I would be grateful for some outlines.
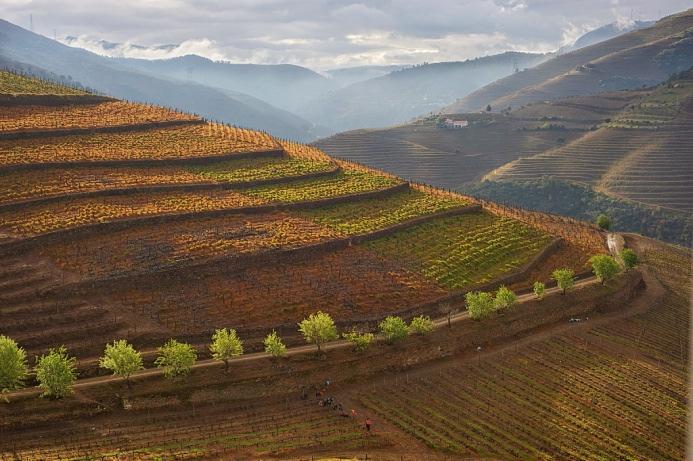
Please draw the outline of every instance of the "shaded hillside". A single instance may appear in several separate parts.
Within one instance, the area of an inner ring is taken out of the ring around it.
[[[246,94],[262,100],[286,111],[295,111],[307,101],[335,87],[334,82],[308,69],[293,65],[269,65],[239,64],[224,62],[216,62],[206,58],[194,55],[181,57],[161,60],[131,59],[113,59],[117,62],[131,68],[161,77],[172,78],[183,81],[194,82],[208,86]]]
[[[443,112],[450,113],[468,112],[480,110],[489,104],[496,110],[509,106],[516,107],[532,101],[552,99],[573,95],[596,93],[608,90],[636,88],[661,82],[672,73],[687,69],[693,62],[693,54],[687,50],[686,33],[693,25],[693,9],[682,13],[661,19],[654,26],[625,34],[554,58],[533,68],[499,80],[476,91],[446,108]],[[684,55],[688,65],[672,65],[671,59],[663,59],[677,47]]]
[[[691,157],[693,144],[693,72],[689,71],[648,92],[642,92],[617,114],[599,128],[564,146],[510,163],[488,175],[489,180],[522,180],[537,179],[547,176],[578,182],[595,187],[599,191],[648,204],[689,212],[693,210],[693,163]]]
[[[340,88],[356,83],[379,77],[400,70],[410,66],[398,65],[367,65],[365,66],[360,66],[332,69],[325,72],[336,86]]]
[[[104,93],[129,100],[159,104],[201,114],[207,118],[270,131],[279,136],[303,139],[311,139],[312,124],[292,114],[287,113],[247,96],[235,98],[231,94],[199,84],[153,77],[117,64],[113,60],[76,48],[72,48],[42,36],[30,32],[0,19],[0,56],[5,62],[16,63],[10,67],[26,70],[27,65],[39,68]]]
[[[390,171],[407,178],[441,187],[454,189],[467,182],[476,181],[492,170],[520,157],[533,155],[555,147],[574,139],[582,134],[581,129],[592,127],[593,121],[583,122],[580,129],[570,130],[555,130],[543,129],[545,112],[535,114],[526,114],[522,117],[515,118],[511,115],[490,113],[486,114],[459,114],[452,118],[469,121],[470,126],[459,129],[446,128],[441,125],[444,118],[431,117],[414,123],[385,129],[357,130],[344,132],[318,141],[314,144],[332,155],[350,159],[361,163]]]
[[[320,125],[324,125],[335,131],[342,131],[351,129],[380,127],[402,123],[412,118],[439,110],[451,101],[501,77],[511,74],[516,70],[531,67],[545,60],[548,56],[537,54],[508,52],[498,55],[474,59],[462,62],[446,62],[420,65],[392,72],[384,76],[357,83],[329,93],[309,102],[299,110],[298,114]]]

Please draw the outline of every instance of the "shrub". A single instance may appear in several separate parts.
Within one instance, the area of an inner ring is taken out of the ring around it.
[[[379,323],[379,327],[382,334],[389,343],[393,343],[406,337],[409,332],[407,325],[401,317],[395,316],[389,316]]]
[[[36,378],[39,383],[39,387],[43,390],[42,396],[59,399],[72,393],[71,387],[75,381],[77,376],[76,367],[76,358],[68,356],[66,347],[62,346],[60,348],[52,349],[38,359],[36,367]]]
[[[158,348],[159,355],[155,361],[156,366],[163,369],[164,376],[168,378],[172,378],[189,374],[197,358],[197,352],[192,345],[185,343],[181,343],[174,339],[170,339],[164,346]]]
[[[516,294],[511,290],[504,286],[500,286],[497,291],[494,302],[494,308],[497,310],[507,309],[515,304],[517,300]]]
[[[100,367],[111,370],[113,374],[123,377],[130,386],[129,378],[131,374],[142,369],[143,365],[141,354],[131,345],[125,340],[113,341],[113,344],[107,344],[104,353],[99,362]]]
[[[492,295],[486,292],[470,292],[465,295],[465,300],[470,318],[477,320],[485,318],[493,311],[494,305],[494,301]]]
[[[600,214],[596,219],[596,223],[599,228],[603,230],[608,230],[610,229],[612,225],[612,221],[611,220],[608,216],[604,214]]]
[[[23,386],[27,373],[26,352],[18,346],[16,342],[7,336],[0,335],[0,392],[4,392],[14,390]]]
[[[243,353],[243,344],[241,340],[234,329],[217,329],[212,337],[212,342],[209,347],[210,351],[212,354],[212,358],[223,361],[225,365],[225,370],[228,370],[229,360],[234,357],[239,356]]]
[[[412,319],[409,326],[409,332],[419,335],[425,335],[429,333],[434,329],[434,325],[432,320],[427,316],[417,316]]]
[[[361,352],[365,350],[370,346],[374,339],[374,335],[369,332],[364,333],[360,333],[354,329],[342,335],[344,339],[352,343],[356,352]]]
[[[564,295],[568,290],[574,286],[575,281],[575,277],[574,272],[570,269],[566,268],[558,269],[552,272],[552,279],[556,281],[558,286],[562,291]]]
[[[539,281],[536,281],[533,286],[533,292],[537,299],[542,299],[545,293],[545,284]]]
[[[275,358],[284,356],[286,352],[286,347],[281,339],[274,329],[264,340],[265,352],[269,354]]]
[[[321,349],[321,344],[325,342],[337,339],[338,335],[335,324],[330,315],[320,311],[299,322],[299,329],[307,343],[315,343],[319,352]]]
[[[636,253],[631,249],[626,248],[621,251],[620,256],[626,269],[626,270],[630,269],[634,267],[638,264],[638,257]]]
[[[620,271],[620,267],[617,261],[613,257],[606,255],[595,255],[590,258],[589,261],[592,265],[593,271],[602,284],[611,279]]]

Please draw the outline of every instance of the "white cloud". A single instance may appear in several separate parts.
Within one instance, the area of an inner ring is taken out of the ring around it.
[[[161,58],[193,53],[210,58],[242,62],[299,64],[319,70],[341,65],[388,64],[415,64],[423,61],[460,60],[507,50],[546,52],[569,43],[591,28],[616,20],[623,28],[629,24],[632,9],[634,19],[650,19],[691,7],[689,0],[528,0],[328,0],[100,0],[0,0],[3,18],[27,28],[29,14],[33,14],[34,30],[49,37],[70,35],[78,37],[72,44],[103,54],[147,58]],[[123,44],[112,48],[104,47],[100,40]],[[161,47],[156,44],[177,44],[172,47]]]
[[[94,37],[85,35],[74,37],[67,37],[59,38],[60,41],[70,46],[86,49],[95,53],[112,57],[150,59],[164,59],[194,54],[214,60],[223,60],[227,58],[214,41],[206,38],[186,40],[179,44],[173,45],[161,45],[143,46],[128,42],[124,43],[110,43]]]

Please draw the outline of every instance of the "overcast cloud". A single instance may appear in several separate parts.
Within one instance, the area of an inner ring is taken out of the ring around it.
[[[246,63],[292,63],[320,70],[338,67],[372,64],[409,64],[466,59],[510,50],[547,52],[570,43],[586,31],[613,21],[626,25],[633,19],[652,19],[693,7],[693,0],[434,0],[378,0],[359,2],[343,0],[227,0],[0,0],[0,17],[23,27],[29,28],[29,14],[33,15],[34,31],[52,38],[79,37],[73,44],[104,54],[148,58],[162,58],[194,53],[214,59]],[[120,43],[119,47],[104,51],[98,40]],[[178,46],[162,48],[154,46],[167,44]]]

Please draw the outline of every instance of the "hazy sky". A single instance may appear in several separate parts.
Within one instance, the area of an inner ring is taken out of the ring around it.
[[[359,2],[343,0],[226,0],[0,0],[0,17],[27,28],[32,13],[35,31],[51,37],[77,36],[79,45],[92,50],[113,55],[153,58],[166,57],[195,53],[214,59],[259,63],[293,63],[319,69],[369,64],[408,64],[463,59],[510,50],[552,52],[559,44],[568,44],[587,30],[614,21],[626,24],[632,19],[653,19],[692,7],[693,0],[380,0]],[[106,52],[97,45],[98,39],[125,44]],[[158,44],[179,44],[176,48],[163,50],[149,47]],[[144,49],[135,48],[132,44],[145,45]]]

